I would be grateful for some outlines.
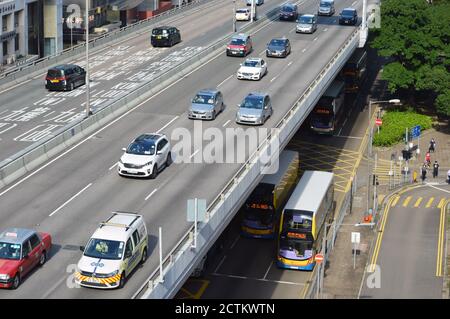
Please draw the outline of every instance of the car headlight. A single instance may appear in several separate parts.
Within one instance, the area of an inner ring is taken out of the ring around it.
[[[0,280],[9,280],[10,278],[11,277],[7,274],[0,274]]]
[[[152,164],[152,161],[149,161],[149,162],[144,165],[144,166],[148,166]]]
[[[119,270],[115,270],[115,271],[108,274],[103,275],[106,277],[112,277],[118,274],[119,272]]]

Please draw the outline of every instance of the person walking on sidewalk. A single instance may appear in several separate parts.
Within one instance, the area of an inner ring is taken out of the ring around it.
[[[433,152],[434,153],[435,151],[436,143],[433,137],[430,142],[429,149],[428,153],[429,152]]]
[[[421,171],[421,175],[422,183],[424,183],[426,178],[427,170],[427,168],[425,164],[424,164]]]
[[[439,166],[438,161],[437,163],[436,159],[433,165],[433,178],[436,178],[438,176],[438,172]]]
[[[429,169],[431,166],[431,157],[430,152],[427,152],[425,158],[425,160]]]

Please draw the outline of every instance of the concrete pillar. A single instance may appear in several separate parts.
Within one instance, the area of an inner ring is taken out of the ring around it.
[[[27,23],[28,19],[27,15],[27,11],[28,10],[24,9],[19,12],[18,17],[18,21],[19,25],[18,29],[20,33],[19,40],[19,49],[20,53],[24,56],[26,56],[28,52],[28,30]]]
[[[62,35],[63,31],[62,10],[62,0],[44,0],[44,6],[43,10],[44,20],[44,55],[50,55],[59,52],[63,49],[63,39]]]
[[[3,44],[0,40],[0,68],[3,63]],[[0,15],[0,34],[4,33],[3,32],[3,20],[1,14]]]
[[[13,31],[14,29],[14,13],[12,13],[7,15],[7,32]],[[9,38],[8,43],[7,54],[9,55],[13,55],[15,52],[15,39],[14,37],[10,39]]]

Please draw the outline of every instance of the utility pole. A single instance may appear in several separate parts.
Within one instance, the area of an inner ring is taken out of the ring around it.
[[[86,40],[86,93],[86,103],[85,114],[85,118],[88,118],[91,113],[90,104],[90,89],[89,68],[89,0],[86,0],[85,3],[86,7],[85,18]]]
[[[233,32],[236,32],[237,31],[236,22],[236,0],[233,0]]]

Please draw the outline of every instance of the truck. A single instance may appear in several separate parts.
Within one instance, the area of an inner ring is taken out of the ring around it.
[[[338,121],[343,111],[345,90],[345,81],[335,79],[331,84],[316,104],[311,114],[310,125],[312,131],[321,134],[332,134],[335,132]]]
[[[266,174],[246,201],[243,207],[244,216],[241,223],[241,233],[244,237],[257,238],[275,238],[276,227],[284,205],[292,192],[299,178],[299,153],[294,151],[286,150],[280,154],[278,164],[278,171],[274,174]]]

